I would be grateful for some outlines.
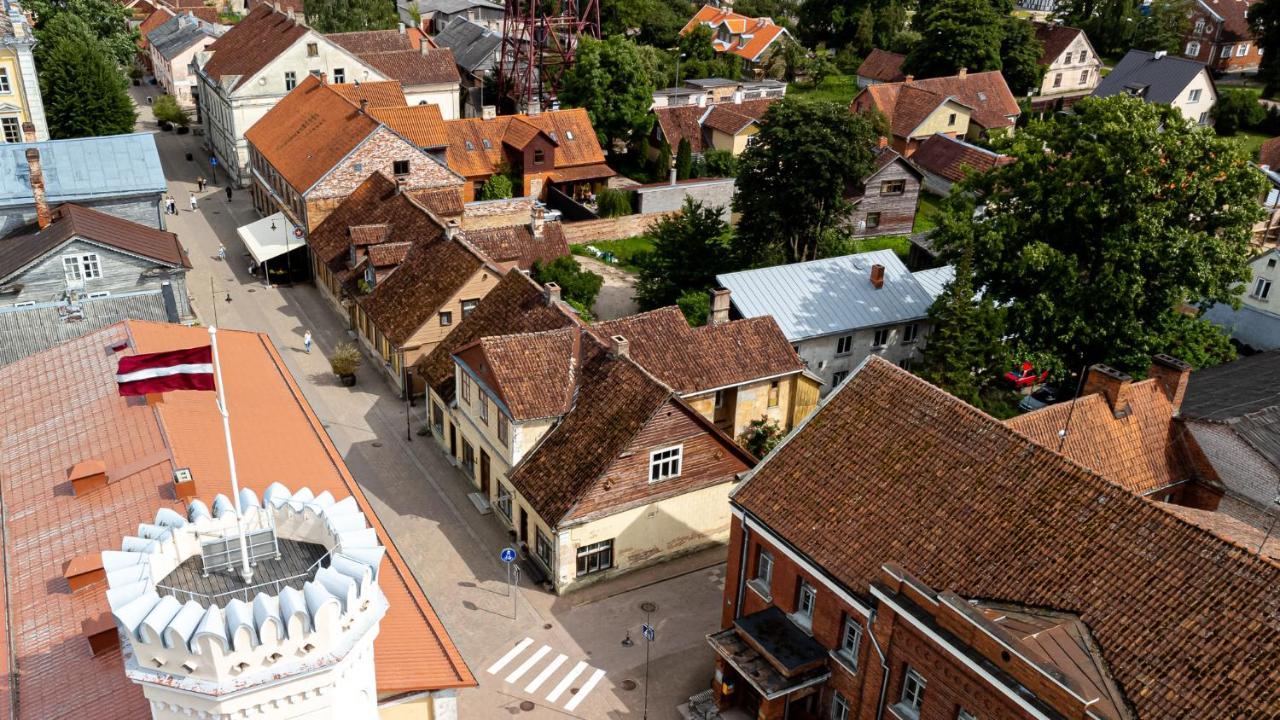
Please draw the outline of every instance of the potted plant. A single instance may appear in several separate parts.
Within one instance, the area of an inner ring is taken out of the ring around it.
[[[330,358],[331,369],[345,387],[355,386],[356,378],[356,372],[361,363],[361,354],[354,343],[344,343],[337,346]]]
[[[129,74],[133,86],[140,86],[143,75],[143,71],[136,65],[130,68]]]

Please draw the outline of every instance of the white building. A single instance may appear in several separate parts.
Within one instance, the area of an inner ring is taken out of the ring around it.
[[[1093,92],[1093,96],[1104,97],[1121,94],[1139,98],[1147,102],[1168,105],[1177,109],[1189,121],[1203,125],[1211,124],[1213,108],[1217,98],[1216,87],[1205,64],[1190,59],[1168,55],[1163,50],[1153,53],[1137,50],[1130,50]]]

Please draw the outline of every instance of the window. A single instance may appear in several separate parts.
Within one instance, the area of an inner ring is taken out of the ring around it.
[[[845,614],[839,650],[838,648],[837,653],[856,673],[862,631],[860,626],[849,616]]]
[[[754,575],[748,583],[754,590],[766,599],[771,598],[771,590],[773,563],[773,557],[762,547],[757,548],[755,571]]]
[[[904,678],[901,698],[897,708],[904,711],[912,717],[918,717],[925,691],[926,681],[920,674],[908,666]]]
[[[776,380],[771,382],[768,394],[768,407],[773,408],[778,407],[779,403],[780,387],[780,382]]]
[[[833,387],[838,387],[845,379],[849,375],[848,371],[838,371],[833,374],[832,383]]]
[[[1237,46],[1236,51],[1236,57],[1243,57],[1247,55],[1250,45],[1249,43],[1242,43]]]
[[[1194,30],[1195,34],[1203,34],[1205,30],[1205,20],[1202,18],[1198,18],[1195,24]]]
[[[877,212],[867,213],[865,219],[865,228],[870,229],[877,228],[880,223],[881,213]]]
[[[887,328],[883,328],[875,330],[873,339],[872,346],[876,348],[887,346],[889,340],[890,330]]]
[[[1088,51],[1081,51],[1079,59],[1079,62],[1083,63],[1083,62],[1087,61],[1088,55]]]
[[[393,162],[393,173],[396,175],[407,175],[410,171],[410,164],[408,160],[397,160]]]
[[[345,84],[345,72],[344,68],[335,68],[332,75],[334,84]]]
[[[1231,56],[1233,46],[1228,44],[1223,46],[1219,57],[1226,58],[1232,57]]]
[[[565,132],[565,136],[567,140],[573,140],[574,138],[573,132],[570,130],[566,130]]]
[[[1188,103],[1195,103],[1199,101],[1201,97],[1202,91],[1201,89],[1192,89],[1189,94]]]
[[[297,79],[296,72],[292,71],[287,71],[284,75],[285,87],[286,91],[291,91],[297,86]]]
[[[469,476],[474,477],[475,471],[475,462],[474,449],[467,440],[463,439],[462,442],[463,455],[462,462]]]
[[[796,608],[793,618],[802,626],[806,628],[811,627],[816,601],[816,588],[804,580],[800,580],[797,596]]]
[[[317,57],[319,53],[318,52],[318,43],[312,42],[307,44],[307,57]]]
[[[464,370],[461,373],[461,388],[459,394],[460,401],[470,404],[471,386],[471,380],[468,374]]]
[[[613,551],[613,539],[579,547],[577,551],[577,575],[581,576],[606,570],[612,567]]]
[[[504,448],[508,445],[509,425],[506,415],[500,411],[498,412],[497,427],[498,440],[502,443]]]
[[[1065,55],[1064,64],[1071,64],[1073,56],[1073,52],[1069,52]]]
[[[1053,85],[1054,88],[1058,88],[1062,85],[1063,73],[1056,73],[1054,78]]]
[[[487,425],[489,416],[489,404],[487,396],[484,392],[479,392],[479,417],[482,423]]]
[[[1195,57],[1199,55],[1201,46],[1199,42],[1191,41],[1193,42],[1188,42],[1184,51],[1184,55],[1191,57]]]
[[[917,339],[918,335],[918,324],[913,323],[904,326],[902,334],[902,344],[914,343]]]
[[[442,326],[450,326],[452,323],[452,313],[449,311],[443,311],[439,313],[439,324]]]
[[[962,708],[958,710],[956,720],[977,720],[977,716],[965,709]]]
[[[550,541],[540,528],[535,528],[535,551],[536,555],[545,567],[550,570],[552,562],[552,546]]]
[[[1090,75],[1090,71],[1086,69],[1086,70],[1082,71],[1080,76],[1079,83],[1082,84],[1086,84],[1089,80]]]
[[[848,720],[850,713],[850,708],[848,700],[837,690],[833,695],[831,710],[831,720]]]
[[[512,495],[505,485],[500,482],[498,484],[496,504],[501,512],[508,522],[512,522]]]
[[[96,291],[88,293],[87,297],[90,299],[98,299],[112,296],[110,291]]]
[[[1209,113],[1206,111],[1201,113],[1198,119],[1198,123],[1201,125],[1207,124],[1209,120]]]
[[[11,93],[11,85],[7,68],[0,68],[0,93]]]
[[[851,335],[847,335],[839,338],[837,341],[836,355],[843,355],[851,353],[851,348],[853,336]]]
[[[724,403],[724,390],[716,390],[714,396],[714,407],[718,409],[722,408]]]
[[[478,305],[479,300],[477,299],[461,300],[461,311],[464,318],[474,311]]]
[[[1274,257],[1267,260],[1267,268],[1275,268],[1277,264],[1277,261]]]
[[[533,161],[535,165],[540,165],[544,164],[545,160],[545,153],[543,149],[539,148],[534,150]]]
[[[948,120],[948,126],[955,126],[957,118],[957,113],[950,113]]]
[[[9,143],[17,143],[22,141],[21,125],[18,118],[10,117],[0,119],[4,137],[4,142]]]
[[[70,281],[76,281],[101,278],[102,274],[97,253],[63,256],[65,280]]]
[[[436,432],[443,434],[443,418],[444,414],[443,409],[438,403],[433,403],[433,426]]]
[[[905,191],[905,180],[890,180],[881,182],[880,195],[902,195]]]
[[[680,445],[650,452],[650,482],[659,481],[680,475],[682,456],[682,445]]]
[[[1263,278],[1258,278],[1255,285],[1252,295],[1256,298],[1261,299],[1267,299],[1271,285],[1272,284],[1270,280]]]

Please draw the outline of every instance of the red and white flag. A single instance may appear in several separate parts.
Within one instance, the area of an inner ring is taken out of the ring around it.
[[[214,370],[211,345],[177,350],[128,356],[120,359],[116,378],[121,396],[142,395],[177,390],[215,391]]]

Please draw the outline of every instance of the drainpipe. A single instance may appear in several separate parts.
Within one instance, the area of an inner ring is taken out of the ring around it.
[[[868,622],[868,632],[872,645],[880,659],[880,663],[882,670],[882,678],[876,714],[876,720],[882,720],[887,691],[889,676],[889,668],[886,657],[879,645],[876,639],[874,631],[874,626],[877,616],[876,608],[872,607]]]
[[[745,520],[745,512],[740,521],[742,529],[742,548],[740,554],[739,576],[737,585],[734,609],[734,620],[740,618],[741,606],[745,590],[745,585],[747,557],[747,551],[749,544],[749,529]]]

